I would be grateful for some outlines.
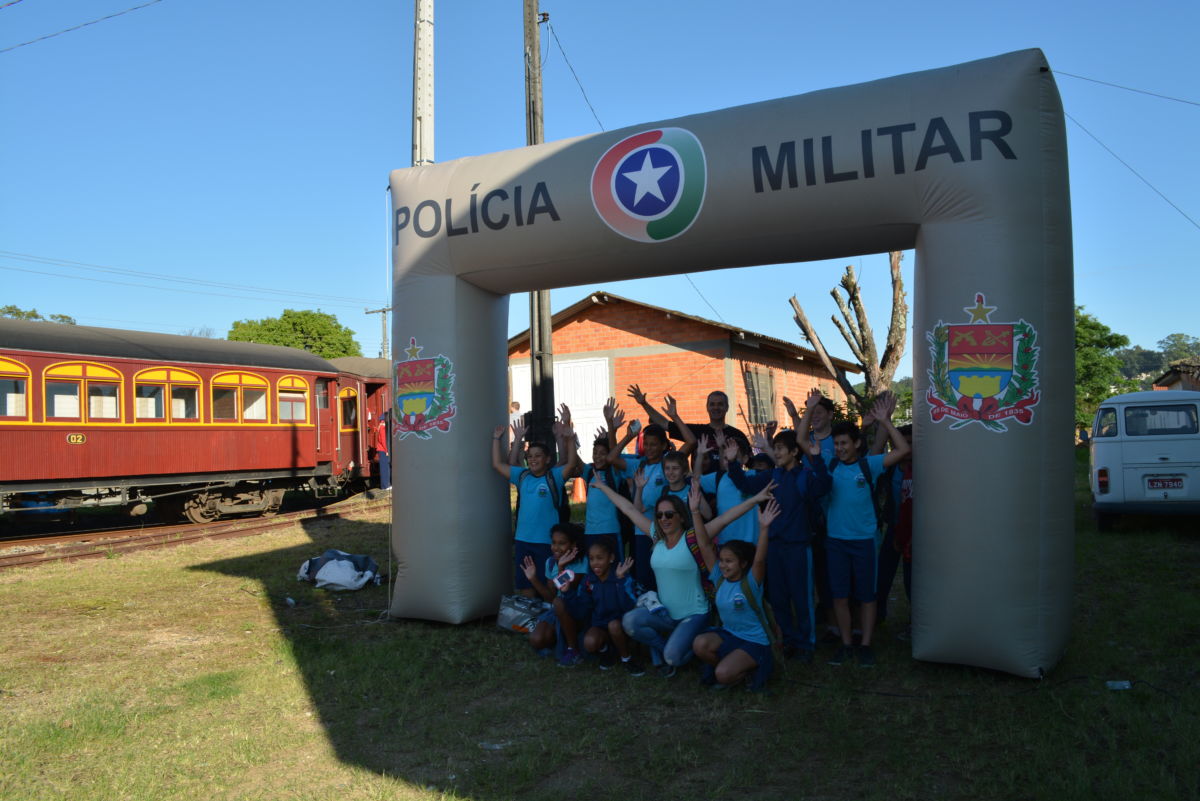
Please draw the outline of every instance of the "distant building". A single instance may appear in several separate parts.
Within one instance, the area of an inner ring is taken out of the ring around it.
[[[1179,360],[1172,362],[1167,371],[1154,381],[1154,390],[1185,390],[1200,391],[1200,358],[1193,358]]]
[[[753,427],[777,419],[782,427],[790,425],[782,400],[786,394],[801,408],[810,389],[814,387],[843,405],[846,397],[812,350],[753,331],[598,291],[551,317],[556,398],[570,406],[580,440],[586,443],[603,423],[602,406],[608,397],[615,397],[628,418],[645,419],[645,414],[627,394],[628,385],[638,383],[656,407],[662,407],[664,394],[677,398],[681,415],[686,422],[707,422],[706,399],[711,390],[724,390],[731,400],[727,422],[749,433]],[[529,331],[524,331],[509,340],[510,399],[519,401],[522,409],[530,409]],[[859,365],[834,358],[833,363],[850,373],[862,373]]]

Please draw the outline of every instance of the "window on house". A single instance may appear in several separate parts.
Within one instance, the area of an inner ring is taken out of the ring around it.
[[[26,381],[22,379],[0,379],[0,417],[25,417],[27,408],[26,399]]]
[[[752,425],[764,425],[774,418],[773,413],[775,403],[773,378],[768,368],[757,366],[746,366],[744,370],[744,380],[746,388],[749,420]]]

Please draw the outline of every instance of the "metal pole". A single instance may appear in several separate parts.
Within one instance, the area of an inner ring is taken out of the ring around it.
[[[547,289],[530,292],[530,335],[532,420],[529,436],[531,440],[544,442],[554,452],[553,426],[555,397],[554,392],[552,331],[550,308],[550,293]],[[544,142],[539,23],[548,19],[550,15],[539,13],[537,0],[524,0],[524,37],[527,145],[534,145]]]
[[[413,72],[412,166],[423,166],[434,164],[434,4],[433,0],[414,0],[414,49]]]

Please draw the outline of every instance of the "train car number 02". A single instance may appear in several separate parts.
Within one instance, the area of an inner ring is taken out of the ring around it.
[[[66,441],[68,444],[77,445],[85,444],[87,440],[85,434],[81,433],[70,433],[66,435]]]

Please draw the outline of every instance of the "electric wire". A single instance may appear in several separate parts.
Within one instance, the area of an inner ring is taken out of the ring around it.
[[[0,10],[16,4],[23,0],[10,0],[0,5]]]
[[[1064,110],[1064,115],[1083,131],[1126,168],[1137,177],[1195,227],[1200,230],[1200,224],[1166,196],[1144,177],[1076,119]]]
[[[149,2],[94,20],[46,35],[15,45],[0,50],[1,54],[58,36],[136,11],[158,3],[163,0],[149,0]],[[7,5],[10,5],[21,0],[14,0]]]
[[[1200,106],[1200,102],[1174,97],[1109,82],[1074,74],[1059,70],[1053,70],[1054,75],[1063,75],[1103,85],[1167,100],[1191,105]]]
[[[55,266],[82,269],[156,280],[227,289],[255,292],[320,300],[343,301],[350,303],[374,303],[371,299],[323,294],[213,281],[188,277],[108,266],[0,250],[0,256],[18,260]]]
[[[564,60],[576,82],[587,105],[602,132],[606,130],[604,126],[601,122],[574,68],[570,62],[552,24],[547,19],[546,24]]]
[[[205,291],[197,289],[155,286],[129,282],[50,272],[10,266],[0,265],[0,270],[5,270],[63,278],[75,281],[79,280],[99,283],[103,283],[147,289],[195,295],[203,295],[256,301],[277,300],[276,298],[267,298]],[[358,308],[358,306],[344,303],[329,303],[325,305],[349,308]]]

